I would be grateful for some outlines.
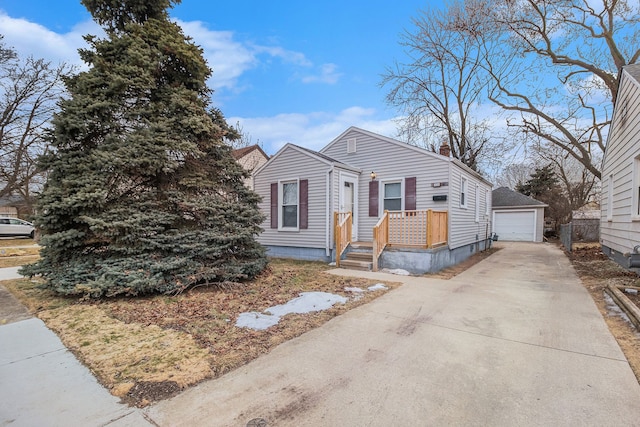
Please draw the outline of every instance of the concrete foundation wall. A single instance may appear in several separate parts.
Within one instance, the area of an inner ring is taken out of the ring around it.
[[[447,246],[434,249],[423,249],[391,248],[387,249],[382,253],[379,263],[380,268],[397,269],[403,269],[408,271],[412,274],[418,274],[433,273],[448,267],[459,263],[465,260],[475,253],[486,249],[491,246],[491,240],[484,240],[450,250]]]
[[[609,258],[623,267],[628,269],[636,273],[636,274],[640,274],[640,267],[631,267],[632,264],[637,265],[639,260],[635,259],[639,256],[637,255],[633,255],[634,259],[632,261],[630,254],[625,254],[619,251],[613,249],[605,245],[602,245],[602,252],[609,257]]]
[[[394,248],[386,248],[379,260],[379,268],[398,269],[403,269],[408,271],[412,274],[434,273],[442,269],[459,263],[465,260],[475,253],[491,247],[491,239],[477,242],[451,250],[446,246],[434,249]],[[287,258],[314,261],[330,262],[335,261],[333,250],[331,256],[326,256],[325,248],[309,248],[274,246],[265,245],[268,257]]]
[[[332,260],[330,256],[326,256],[326,252],[324,248],[314,248],[292,247],[264,245],[262,245],[267,249],[267,256],[279,258],[289,258],[303,260],[316,261],[331,262]]]

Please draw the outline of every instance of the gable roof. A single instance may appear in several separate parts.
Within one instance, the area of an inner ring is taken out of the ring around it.
[[[232,154],[235,160],[237,160],[247,155],[253,151],[258,150],[260,154],[261,154],[265,157],[264,158],[268,160],[269,156],[265,153],[259,145],[255,144],[250,146],[232,150]]]
[[[320,150],[320,154],[324,152],[344,138],[344,136],[350,132],[355,131],[374,138],[379,139],[397,146],[410,149],[420,154],[432,157],[444,161],[448,161],[479,179],[492,186],[491,182],[459,160],[455,158],[442,155],[408,143],[404,142],[369,131],[359,128],[355,126],[351,126],[327,145]]]
[[[547,207],[548,205],[542,202],[520,193],[512,190],[507,187],[501,187],[492,191],[492,206],[494,207]]]
[[[633,65],[628,65],[623,67],[623,71],[629,74],[632,78],[636,80],[636,82],[640,82],[640,64],[631,64]]]
[[[337,166],[341,168],[360,173],[360,169],[343,163],[332,158],[326,155],[304,147],[301,147],[291,143],[287,143],[274,155],[264,164],[254,172],[254,176],[258,174],[266,167],[274,161],[284,152],[289,149],[295,150],[305,155],[313,158],[330,166]]]

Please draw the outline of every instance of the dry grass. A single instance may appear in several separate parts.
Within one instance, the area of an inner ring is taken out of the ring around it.
[[[33,239],[4,239],[0,239],[0,268],[21,266],[32,263],[38,260],[40,247],[34,245]]]
[[[35,243],[33,239],[27,238],[0,238],[0,248],[4,247],[8,247],[25,246],[32,245]]]
[[[348,287],[364,288],[378,282],[364,279],[339,277],[325,273],[328,265],[320,263],[273,260],[267,271],[253,281],[226,289],[197,288],[176,296],[154,296],[138,298],[122,298],[100,301],[86,301],[56,296],[35,282],[26,279],[3,282],[6,287],[58,334],[65,345],[96,374],[97,378],[116,395],[142,407],[153,400],[165,398],[206,378],[215,377],[244,364],[283,342],[321,325],[332,318],[381,295],[386,291],[366,292],[358,299],[343,288]],[[261,312],[271,306],[285,303],[307,291],[323,291],[351,297],[347,303],[322,312],[286,315],[277,326],[262,331],[238,328],[234,325],[239,313],[251,311]],[[389,288],[395,288],[399,283],[386,283]]]
[[[35,262],[39,259],[39,255],[26,255],[22,256],[18,255],[12,256],[0,256],[0,268],[13,267],[24,266],[22,265],[30,264]]]

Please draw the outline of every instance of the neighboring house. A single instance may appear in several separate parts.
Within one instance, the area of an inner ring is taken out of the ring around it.
[[[600,237],[603,252],[622,265],[629,267],[640,267],[640,185],[640,64],[624,66],[621,72],[617,98],[614,109],[603,162]]]
[[[374,246],[374,252],[384,250],[379,257],[373,257],[374,270],[378,259],[380,267],[403,268],[414,273],[433,271],[460,262],[478,250],[485,249],[491,234],[491,184],[458,160],[429,151],[352,126],[318,152],[288,143],[254,174],[255,191],[264,198],[260,208],[267,217],[258,240],[267,247],[269,256],[328,261],[336,259],[336,239],[341,253],[344,240],[348,240],[346,253],[364,246]],[[385,228],[374,237],[375,226]],[[350,236],[342,230],[347,224],[351,232]]]
[[[544,208],[549,205],[522,194],[505,187],[496,188],[492,193],[493,232],[497,234],[499,240],[506,241],[516,241],[539,242],[543,242],[544,220]]]
[[[250,146],[233,150],[232,154],[234,158],[243,168],[251,173],[251,176],[245,180],[245,185],[253,190],[253,172],[255,171],[268,161],[269,157],[258,145],[252,145]]]
[[[600,223],[601,211],[593,209],[588,206],[586,206],[578,210],[572,211],[572,217],[571,221],[572,229],[572,241],[589,242],[598,242],[600,235]]]
[[[17,197],[7,196],[9,197],[0,198],[0,216],[5,217],[12,217],[17,218],[19,214],[19,210],[18,208],[21,203],[21,199]]]

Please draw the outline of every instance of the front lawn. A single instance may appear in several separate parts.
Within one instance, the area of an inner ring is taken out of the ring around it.
[[[366,288],[380,281],[341,277],[325,273],[329,267],[324,263],[272,260],[267,270],[253,281],[222,289],[203,287],[192,289],[179,295],[124,298],[95,301],[61,297],[41,288],[38,282],[25,279],[2,282],[8,289],[60,336],[65,345],[94,373],[100,382],[114,394],[135,405],[142,406],[173,395],[207,378],[213,378],[238,367],[269,351],[279,344],[302,334],[353,308],[366,303],[388,291],[382,290],[355,293],[344,288]],[[284,316],[278,324],[265,330],[255,330],[235,327],[235,322],[241,312],[262,312],[269,307],[285,303],[308,291],[321,291],[348,297],[348,302],[324,311]],[[384,283],[391,290],[399,283]]]

